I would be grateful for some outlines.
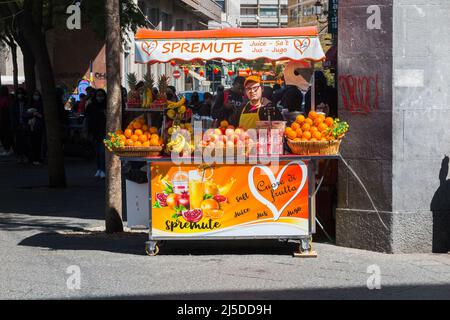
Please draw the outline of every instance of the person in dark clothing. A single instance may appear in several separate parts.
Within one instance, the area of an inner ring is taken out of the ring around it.
[[[285,87],[278,84],[275,84],[273,88],[273,93],[272,98],[271,100],[274,106],[277,106],[278,104],[281,100],[285,90]]]
[[[28,108],[27,95],[25,89],[19,88],[16,94],[16,98],[12,107],[12,129],[14,133],[14,141],[15,152],[17,159],[18,163],[27,163],[28,161],[26,154],[27,154],[27,143],[28,125],[24,118],[24,116]]]
[[[334,118],[338,117],[338,113],[337,108],[338,100],[337,93],[336,89],[328,85],[327,79],[322,71],[315,71],[315,97],[316,111],[323,112],[330,116]],[[305,96],[305,103],[306,107],[310,112],[311,104],[311,88]]]
[[[211,111],[213,103],[213,96],[208,92],[206,92],[204,96],[204,102],[202,103],[198,114],[203,117],[211,117]]]
[[[271,101],[263,97],[263,90],[260,77],[255,76],[251,76],[245,81],[244,86],[248,101],[248,102],[235,112],[230,118],[230,122],[233,126],[242,128],[246,130],[252,129],[256,129],[256,123],[259,121],[268,121],[269,119],[273,121],[282,121],[283,119],[281,112],[277,108],[273,106]]]
[[[305,112],[305,111],[302,106],[303,104],[303,95],[299,88],[297,86],[293,85],[288,85],[284,91],[281,98],[280,103],[283,108],[284,109],[288,109],[289,112]]]
[[[0,89],[0,143],[2,144],[4,151],[0,156],[9,156],[13,154],[12,148],[13,144],[13,136],[11,122],[11,102],[8,87],[2,86]]]
[[[90,135],[91,135],[96,148],[97,167],[97,171],[95,177],[106,178],[105,169],[105,150],[103,142],[106,136],[106,119],[107,99],[107,95],[105,91],[101,89],[97,90],[95,95],[95,99],[91,105],[90,104],[86,112],[88,124],[88,130]]]
[[[214,104],[212,112],[212,117],[220,121],[227,120],[235,113],[241,108],[244,102],[244,86],[245,78],[239,76],[234,80],[232,88],[223,92],[224,93],[220,92],[221,88],[219,87],[215,103]]]
[[[200,98],[198,92],[193,92],[193,93],[189,102],[188,107],[192,110],[193,114],[198,114],[201,106]]]
[[[168,101],[177,102],[179,101],[177,94],[177,91],[175,87],[173,86],[168,86],[168,89],[166,95],[167,95],[167,99]]]
[[[42,149],[43,143],[44,121],[44,116],[42,96],[38,90],[36,90],[33,95],[31,104],[31,108],[27,110],[24,114],[24,118],[27,122],[28,126],[28,148],[27,153],[30,160],[34,165],[40,165],[42,162]]]
[[[272,101],[274,92],[273,88],[272,88],[268,86],[264,86],[263,89],[263,98],[265,98],[271,101]]]

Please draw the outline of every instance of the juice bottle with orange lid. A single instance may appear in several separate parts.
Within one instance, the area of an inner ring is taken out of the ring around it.
[[[178,172],[175,173],[172,179],[172,182],[174,193],[180,195],[189,191],[189,175],[188,173],[181,170],[181,167]]]

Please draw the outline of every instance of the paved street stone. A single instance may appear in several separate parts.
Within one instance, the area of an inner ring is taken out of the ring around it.
[[[320,242],[314,245],[320,257],[306,260],[292,258],[293,245],[272,241],[167,242],[159,257],[148,257],[143,249],[148,234],[136,231],[109,236],[102,232],[103,224],[104,183],[94,178],[95,166],[82,160],[67,159],[67,170],[69,186],[66,190],[51,190],[46,187],[46,167],[34,167],[15,164],[11,159],[0,159],[0,254],[1,258],[0,279],[0,299],[87,299],[91,298],[122,299],[408,299],[450,299],[450,255],[418,254],[390,255],[338,247]],[[72,265],[79,266],[81,273],[81,290],[69,290],[66,283],[70,275],[65,271]],[[369,290],[366,285],[369,277],[368,266],[379,266],[381,273],[381,290]]]

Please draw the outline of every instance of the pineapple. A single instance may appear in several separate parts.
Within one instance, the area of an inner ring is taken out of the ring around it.
[[[159,78],[158,85],[159,92],[158,97],[158,99],[166,101],[167,99],[167,95],[166,95],[168,88],[169,84],[169,80],[170,78],[165,75],[161,75]]]
[[[155,83],[153,75],[149,73],[148,73],[144,75],[144,79],[145,87],[148,89],[152,89],[154,87]]]
[[[136,87],[137,87],[137,77],[135,73],[129,73],[127,76],[127,80],[130,90],[130,91],[128,95],[128,104],[132,106],[135,106],[140,104],[140,95]]]

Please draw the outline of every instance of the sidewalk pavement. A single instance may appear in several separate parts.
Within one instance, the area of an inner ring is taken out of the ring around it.
[[[69,187],[64,190],[47,189],[47,168],[19,165],[9,159],[0,158],[0,253],[2,264],[0,271],[0,299],[84,299],[88,298],[125,299],[450,299],[450,255],[417,254],[403,255],[390,255],[337,247],[329,244],[315,244],[319,258],[306,260],[292,258],[293,246],[273,241],[168,242],[158,257],[145,256],[144,244],[147,239],[145,232],[130,232],[109,236],[103,233],[104,182],[95,178],[95,165],[82,160],[68,159],[66,164]],[[71,290],[71,274],[66,272],[70,266],[79,266],[81,273],[80,289]],[[369,290],[366,283],[375,278],[379,269],[381,290]]]

